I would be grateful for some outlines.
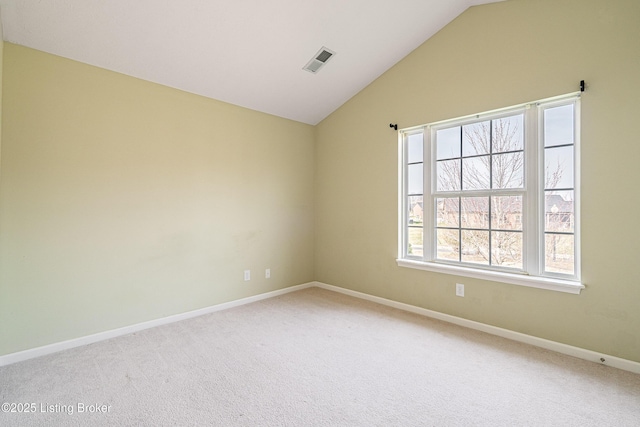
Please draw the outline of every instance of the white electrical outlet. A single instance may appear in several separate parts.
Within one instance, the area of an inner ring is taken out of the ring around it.
[[[269,279],[271,275],[270,269],[268,267],[265,271],[265,278]]]
[[[251,271],[249,270],[244,270],[244,281],[249,281],[251,278]]]
[[[457,283],[456,286],[456,296],[464,297],[464,295],[465,289],[464,291],[465,285],[463,284]]]

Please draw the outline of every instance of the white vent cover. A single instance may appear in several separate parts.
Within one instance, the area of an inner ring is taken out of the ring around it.
[[[303,69],[312,73],[317,73],[317,71],[329,61],[336,53],[324,47],[322,47],[314,56],[303,68]]]

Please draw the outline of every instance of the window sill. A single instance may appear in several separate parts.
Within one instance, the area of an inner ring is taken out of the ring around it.
[[[402,259],[397,259],[397,266],[460,276],[530,287],[574,294],[580,294],[581,290],[586,287],[580,282],[544,277],[538,277],[525,275],[483,270],[437,263],[433,262],[427,262]]]

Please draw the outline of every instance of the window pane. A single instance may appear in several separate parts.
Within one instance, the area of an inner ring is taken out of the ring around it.
[[[492,189],[522,188],[524,184],[524,152],[517,152],[515,153],[511,153],[494,155],[492,161]]]
[[[423,221],[423,196],[409,196],[408,201],[408,225],[422,225]]]
[[[408,136],[407,147],[408,153],[408,163],[415,163],[423,161],[423,134],[421,133],[419,134],[413,134]]]
[[[495,120],[492,121],[492,152],[496,153],[522,150],[524,146],[524,137],[523,114],[519,114],[517,115]]]
[[[459,261],[459,230],[438,229],[436,230],[437,236],[437,246],[436,255],[437,259],[442,259],[455,261]]]
[[[555,191],[545,193],[545,231],[574,232],[574,191]]]
[[[436,139],[437,143],[436,150],[436,156],[437,160],[460,157],[460,126],[452,128],[444,129],[436,131]]]
[[[455,160],[439,161],[437,163],[437,191],[455,191],[460,189],[460,159]]]
[[[491,198],[491,228],[499,230],[522,230],[522,196],[497,196]]]
[[[506,267],[522,269],[522,253],[523,249],[522,240],[522,233],[518,232],[492,232],[491,241],[492,246],[491,247],[492,265],[496,265]]]
[[[461,220],[463,228],[470,228],[489,229],[489,197],[463,197],[461,200],[461,207],[462,211]]]
[[[423,164],[418,164],[408,165],[408,194],[423,194]]]
[[[468,262],[489,265],[489,231],[464,230],[461,231],[462,242],[461,246],[462,252],[462,262]]]
[[[419,257],[423,257],[423,231],[422,227],[408,227],[408,241],[407,254],[411,256]]]
[[[479,157],[469,158],[462,159],[463,190],[472,190],[489,189],[490,179],[490,156],[483,156]]]
[[[574,275],[574,235],[545,234],[545,272],[551,272]]]
[[[437,221],[436,226],[441,227],[459,227],[459,198],[436,198],[436,215]]]
[[[547,109],[544,112],[544,143],[545,147],[574,143],[574,124],[573,120],[574,108],[573,104]]]
[[[573,188],[574,184],[573,179],[574,175],[573,158],[574,150],[573,146],[549,148],[544,150],[545,158],[545,188],[549,189],[554,188]]]
[[[481,155],[490,153],[490,133],[489,131],[490,121],[485,121],[463,126],[462,131],[462,153],[463,157],[470,156]]]

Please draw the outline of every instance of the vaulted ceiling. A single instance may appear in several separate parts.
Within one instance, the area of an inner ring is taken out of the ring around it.
[[[178,89],[309,124],[316,124],[365,87],[469,7],[500,0],[136,0],[0,0],[4,40]],[[336,53],[317,74],[302,69],[323,46]]]

